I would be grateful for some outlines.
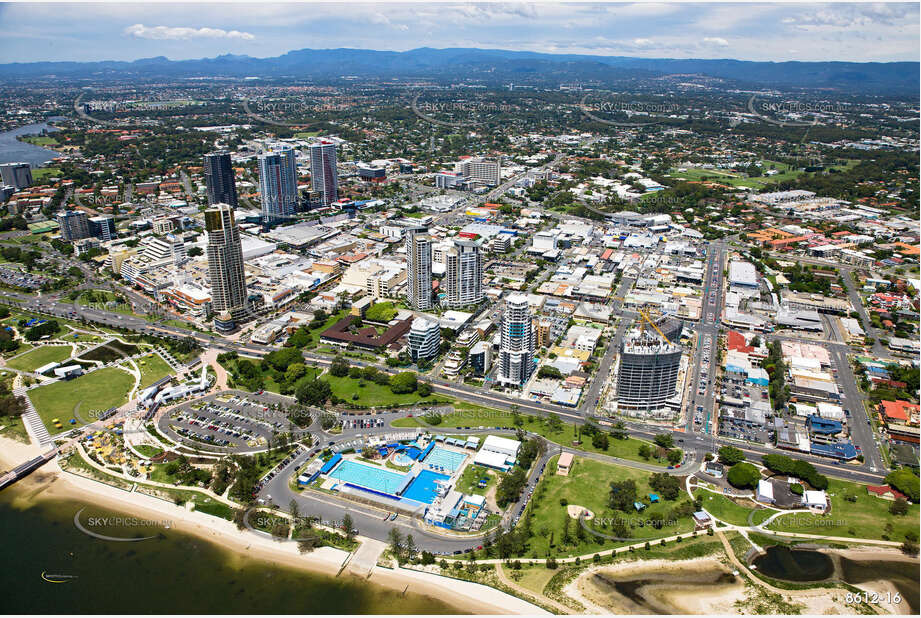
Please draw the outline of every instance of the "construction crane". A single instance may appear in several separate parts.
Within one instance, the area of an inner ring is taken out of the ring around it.
[[[665,342],[671,345],[672,343],[650,317],[642,310],[638,309],[639,314],[659,335]]]
[[[637,312],[645,322],[652,326],[652,327],[665,342],[671,345],[674,345],[672,343],[655,323],[654,321],[646,312],[639,308],[637,308]],[[625,298],[617,296],[612,296],[611,300],[618,300],[624,303]]]

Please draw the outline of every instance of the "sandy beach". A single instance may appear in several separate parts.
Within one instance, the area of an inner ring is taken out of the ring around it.
[[[579,601],[593,614],[640,614],[657,613],[680,614],[727,614],[738,613],[733,604],[745,597],[745,587],[741,580],[731,576],[731,571],[716,556],[677,561],[661,560],[635,561],[606,566],[600,566],[589,569],[568,585],[564,593]],[[632,594],[621,594],[600,579],[629,583],[634,589]],[[643,584],[633,586],[637,581]]]
[[[126,491],[86,478],[62,471],[55,462],[51,462],[17,485],[19,492],[12,505],[23,504],[35,499],[62,499],[79,501],[114,510],[128,511],[133,515],[153,520],[168,520],[174,529],[204,538],[228,550],[241,560],[253,558],[318,574],[336,576],[348,557],[348,552],[330,547],[323,547],[307,554],[301,554],[294,542],[278,542],[249,531],[241,531],[231,522],[202,513],[187,510],[151,496]],[[431,597],[455,607],[459,611],[483,614],[547,614],[541,608],[490,587],[411,570],[375,568],[368,580],[373,583],[393,589]],[[8,469],[41,453],[38,448],[0,437],[0,468]],[[341,577],[356,578],[344,571]]]

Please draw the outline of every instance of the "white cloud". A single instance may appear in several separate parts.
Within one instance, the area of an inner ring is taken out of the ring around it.
[[[215,28],[199,28],[156,26],[149,27],[142,24],[135,24],[124,29],[124,34],[137,38],[159,40],[217,39],[229,39],[252,40],[256,38],[252,34],[235,30],[226,30]]]
[[[722,47],[728,47],[729,43],[726,39],[719,37],[706,37],[701,40],[704,45]]]
[[[637,38],[633,40],[633,44],[638,47],[648,47],[653,45],[653,40],[646,38]]]

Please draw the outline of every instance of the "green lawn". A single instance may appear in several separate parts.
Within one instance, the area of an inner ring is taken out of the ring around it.
[[[307,348],[315,348],[319,341],[319,335],[348,314],[349,310],[347,309],[343,309],[338,312],[329,316],[323,324],[316,328],[308,328],[312,341],[305,346]]]
[[[420,397],[416,392],[403,394],[394,394],[391,390],[389,385],[379,385],[373,382],[353,379],[349,377],[337,377],[326,374],[323,379],[330,384],[333,394],[342,399],[348,404],[383,407],[395,405],[400,406],[406,406],[418,404],[433,404],[449,401],[434,394],[424,398]],[[353,399],[354,393],[358,393],[358,399]]]
[[[162,448],[152,445],[142,444],[134,447],[136,451],[137,451],[146,457],[151,458],[156,456],[163,452]]]
[[[53,362],[61,362],[71,357],[72,346],[52,345],[43,345],[7,361],[7,365],[11,368],[23,371],[33,371],[38,368]]]
[[[910,505],[907,515],[897,516],[889,513],[890,502],[867,493],[865,485],[833,479],[829,479],[828,495],[832,506],[831,511],[826,515],[799,513],[782,516],[773,521],[766,529],[773,530],[831,536],[862,538],[902,541],[908,531],[918,531],[920,513],[918,504]],[[857,498],[853,503],[847,497]]]
[[[695,492],[695,498],[701,498],[703,508],[717,518],[728,523],[741,526],[756,525],[764,521],[771,515],[778,512],[772,509],[759,509],[749,523],[749,517],[755,509],[742,506],[722,495],[703,490],[699,490]]]
[[[46,167],[44,168],[37,168],[32,170],[32,175],[34,183],[41,183],[52,177],[60,177],[62,172],[61,168],[53,167]]]
[[[576,426],[571,423],[562,422],[559,430],[554,431],[551,425],[545,417],[521,415],[522,429],[538,434],[553,442],[586,451],[605,454],[623,459],[648,463],[655,465],[668,465],[664,460],[660,461],[653,458],[646,460],[639,456],[638,450],[643,443],[652,444],[629,436],[626,440],[616,440],[609,436],[609,445],[607,451],[594,447],[589,437],[584,436],[580,445],[574,445],[577,433]],[[489,408],[465,402],[453,402],[455,412],[443,417],[442,422],[433,428],[440,429],[463,427],[515,427],[513,413]],[[405,417],[392,422],[393,427],[415,427],[428,425],[415,417]]]
[[[537,594],[542,595],[544,589],[549,581],[557,572],[557,570],[549,569],[542,565],[524,568],[518,571],[499,565],[508,578],[516,580],[519,585]]]
[[[382,322],[388,322],[394,318],[397,314],[397,310],[393,302],[379,302],[368,308],[365,315],[365,319],[369,321]]]
[[[141,372],[141,377],[140,388],[145,388],[164,377],[173,373],[173,371],[167,363],[157,354],[151,354],[142,357],[136,361]]]
[[[32,442],[25,427],[24,422],[21,416],[10,417],[4,416],[0,416],[0,436],[6,437],[27,444]]]
[[[46,135],[34,135],[32,136],[25,136],[21,140],[38,146],[52,146],[60,144],[54,137]]]
[[[116,297],[122,297],[120,295],[108,290],[91,290],[96,298],[104,297],[104,300],[91,302],[87,296],[90,291],[85,292],[77,298],[76,303],[82,305],[99,305],[98,308],[117,313],[128,315],[136,315],[132,310],[130,302],[117,302]],[[111,305],[108,304],[113,301],[116,302]]]
[[[303,131],[295,133],[295,137],[300,139],[316,137],[316,136],[320,135],[321,131]]]
[[[58,418],[64,426],[64,430],[83,424],[78,417],[76,425],[69,425],[69,419],[75,418],[74,409],[80,403],[80,414],[84,419],[92,421],[95,414],[103,412],[114,406],[119,406],[127,401],[127,397],[134,382],[133,376],[120,369],[111,367],[101,369],[68,381],[60,381],[28,391],[28,395],[45,425],[51,434],[61,432],[51,422],[53,418]]]
[[[578,457],[568,476],[555,475],[555,456],[532,498],[533,519],[531,527],[532,534],[527,557],[564,556],[588,554],[604,549],[638,542],[645,538],[656,538],[691,532],[695,527],[690,516],[672,520],[669,513],[673,508],[689,498],[683,494],[671,502],[663,500],[638,513],[633,508],[628,512],[614,512],[608,506],[610,482],[633,479],[637,486],[637,501],[649,503],[647,495],[654,492],[648,485],[649,473],[638,470]],[[570,526],[572,540],[564,545],[562,540],[564,522],[568,516],[566,506],[561,505],[561,500],[566,500],[567,504],[585,507],[593,512],[597,521],[589,523],[604,534],[616,536],[611,527],[604,526],[604,522],[616,518],[627,520],[631,541],[614,541],[585,532],[583,540],[577,537],[578,522],[572,518]],[[648,523],[653,514],[661,514],[667,524],[656,530]]]
[[[483,467],[471,464],[465,467],[464,471],[458,481],[456,487],[457,490],[466,494],[472,494],[485,495],[491,488],[495,486],[499,475],[497,471],[487,469]],[[478,481],[484,478],[488,480],[486,487],[482,488],[478,486]]]

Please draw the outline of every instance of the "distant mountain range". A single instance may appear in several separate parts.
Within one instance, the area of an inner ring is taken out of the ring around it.
[[[145,79],[213,76],[235,78],[247,77],[334,80],[344,77],[426,79],[444,83],[455,83],[466,80],[495,85],[511,83],[551,86],[561,83],[584,82],[608,86],[631,81],[682,75],[694,75],[727,80],[736,87],[828,90],[845,94],[917,94],[919,87],[919,62],[867,63],[843,62],[758,62],[723,59],[655,59],[614,56],[564,55],[499,50],[421,48],[403,52],[352,49],[298,50],[270,58],[230,55],[192,60],[171,61],[163,56],[133,61],[67,62],[43,62],[0,64],[0,80],[81,79]]]

